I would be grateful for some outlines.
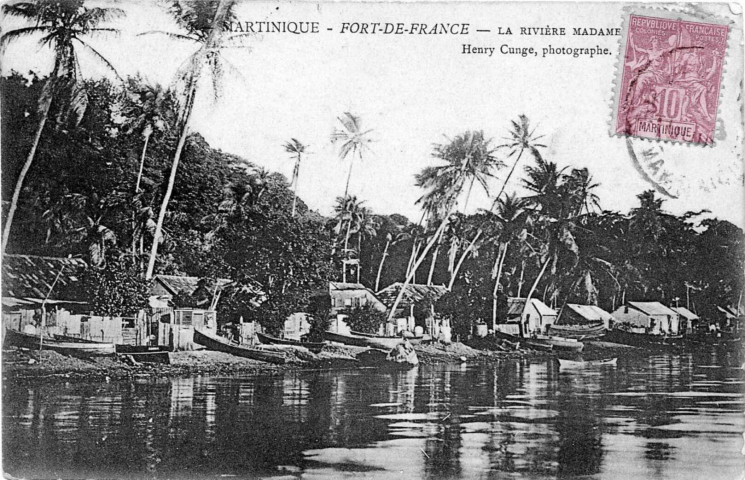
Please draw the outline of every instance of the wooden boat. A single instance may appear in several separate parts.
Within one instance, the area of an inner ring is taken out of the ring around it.
[[[364,333],[355,331],[351,331],[351,334],[360,337],[388,340],[394,341],[398,340],[399,341],[403,338],[409,341],[412,345],[416,345],[420,344],[424,341],[431,341],[431,336],[427,335],[424,335],[420,337],[410,336],[396,336],[390,337],[373,334]]]
[[[589,325],[572,325],[554,324],[550,326],[549,334],[569,339],[587,340],[592,339],[597,339],[605,335],[606,331],[605,327],[601,324]]]
[[[102,356],[115,354],[115,345],[111,343],[98,342],[76,338],[74,340],[62,340],[53,336],[42,336],[38,334],[31,334],[23,333],[10,329],[6,329],[4,341],[6,345],[35,350],[43,349],[52,350],[66,355],[83,356]]]
[[[609,330],[604,338],[605,341],[638,347],[649,348],[673,348],[681,346],[683,342],[683,335],[659,335],[643,333],[635,333],[618,329]]]
[[[245,346],[239,344],[228,339],[194,328],[194,342],[204,346],[208,349],[231,354],[237,356],[277,364],[284,364],[286,360],[284,352],[280,352]]]
[[[494,336],[508,341],[514,344],[518,344],[527,348],[542,351],[552,351],[554,347],[553,345],[545,342],[534,341],[532,338],[524,338],[509,334],[498,331],[494,331]]]
[[[358,334],[347,335],[325,331],[323,335],[324,340],[354,346],[384,349],[382,350],[390,351],[404,340],[400,337],[384,337],[369,335],[362,336]]]
[[[599,366],[615,366],[617,363],[617,358],[602,359],[596,360],[580,361],[557,358],[560,368],[577,368]]]
[[[541,343],[545,343],[553,346],[553,351],[562,351],[581,352],[584,347],[583,343],[575,339],[570,339],[554,336],[540,335],[530,336],[530,340]]]
[[[302,347],[306,348],[314,353],[319,353],[323,348],[325,344],[324,342],[304,342],[286,339],[281,339],[265,334],[256,332],[257,337],[261,343],[266,344],[284,345]]]
[[[128,345],[116,344],[116,353],[120,355],[128,355],[138,362],[147,363],[170,364],[170,349],[168,346],[156,345],[152,346],[132,345]]]

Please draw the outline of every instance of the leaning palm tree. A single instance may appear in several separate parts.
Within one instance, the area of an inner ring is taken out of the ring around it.
[[[391,320],[415,272],[433,246],[437,243],[447,227],[449,220],[466,185],[469,185],[466,197],[467,202],[472,187],[476,181],[487,190],[487,179],[492,176],[492,170],[502,166],[501,162],[494,156],[494,149],[491,145],[491,141],[485,138],[482,132],[468,132],[456,137],[448,143],[435,145],[433,156],[445,163],[429,169],[421,180],[421,184],[430,190],[427,194],[440,199],[444,202],[444,215],[439,227],[431,238],[408,274],[399,292],[389,313],[388,319]]]
[[[25,36],[41,34],[40,44],[54,50],[54,66],[44,85],[38,103],[39,123],[35,132],[30,150],[18,176],[5,222],[2,241],[2,254],[5,252],[18,202],[25,178],[32,164],[53,103],[58,102],[60,119],[67,117],[74,119],[76,123],[81,119],[87,105],[87,98],[79,82],[81,75],[78,56],[76,49],[80,46],[116,74],[115,68],[85,39],[97,35],[118,33],[116,29],[99,27],[104,23],[124,15],[123,10],[111,8],[86,8],[84,0],[40,0],[36,2],[22,2],[3,5],[2,10],[7,15],[21,18],[29,21],[32,25],[8,31],[0,37],[0,53],[10,42]]]
[[[143,144],[140,156],[140,161],[135,189],[135,193],[139,192],[143,174],[147,149],[152,135],[157,132],[162,133],[169,133],[175,124],[175,111],[176,101],[172,92],[158,84],[149,84],[138,77],[128,79],[127,97],[121,112],[126,119],[123,126],[126,134],[138,133],[142,136]]]
[[[192,113],[200,80],[204,74],[212,75],[213,90],[216,97],[221,93],[221,75],[229,65],[220,54],[220,48],[232,38],[225,35],[225,26],[233,16],[231,12],[236,0],[221,0],[217,2],[208,2],[197,0],[172,1],[170,12],[178,25],[186,31],[186,35],[166,32],[145,32],[145,34],[156,33],[164,34],[174,38],[190,41],[198,46],[197,50],[185,61],[186,68],[180,71],[178,77],[184,86],[178,123],[180,133],[170,173],[168,184],[158,215],[150,256],[146,273],[146,279],[152,279],[159,243],[168,206],[174,187],[180,159],[188,136]]]
[[[331,136],[331,142],[334,143],[342,142],[339,151],[339,156],[341,160],[345,160],[349,157],[349,167],[344,194],[345,198],[348,193],[355,153],[362,162],[363,158],[363,152],[370,149],[368,145],[372,141],[369,136],[373,129],[363,130],[361,124],[361,118],[356,116],[349,112],[345,112],[338,120],[343,128],[334,130]]]
[[[294,217],[296,212],[297,194],[297,188],[299,172],[302,154],[305,153],[307,146],[301,143],[298,139],[292,138],[290,141],[285,143],[284,146],[286,152],[292,154],[295,158],[295,163],[293,171],[291,183],[293,187],[293,200],[291,217]]]
[[[504,181],[500,190],[494,198],[493,208],[496,206],[523,154],[527,149],[531,153],[536,160],[542,157],[538,148],[544,148],[547,146],[538,142],[544,135],[535,136],[535,129],[531,130],[529,119],[524,114],[520,114],[517,121],[511,121],[513,128],[509,133],[509,137],[505,138],[506,142],[498,147],[503,148],[508,148],[510,151],[507,157],[508,159],[518,154],[507,176]]]

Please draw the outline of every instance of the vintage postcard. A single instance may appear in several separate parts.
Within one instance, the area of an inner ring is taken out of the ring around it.
[[[2,197],[2,472],[8,478],[434,478],[733,479],[745,476],[743,415],[745,292],[744,40],[742,3],[337,1],[159,0],[5,0],[0,6],[0,130]]]

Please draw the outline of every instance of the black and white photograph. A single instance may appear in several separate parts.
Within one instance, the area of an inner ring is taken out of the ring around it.
[[[733,480],[745,477],[745,230],[745,67],[742,3],[495,1],[3,0],[0,4],[0,152],[2,268],[2,474],[7,479],[452,479]]]

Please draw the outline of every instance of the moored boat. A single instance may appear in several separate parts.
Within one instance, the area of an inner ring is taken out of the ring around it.
[[[424,341],[431,341],[431,336],[427,335],[426,334],[418,337],[414,336],[393,336],[391,337],[374,334],[365,333],[356,331],[351,331],[351,334],[356,336],[377,339],[400,341],[404,338],[409,341],[412,345],[416,345],[421,343]],[[406,332],[404,333],[410,334],[410,332]]]
[[[600,359],[596,360],[579,361],[573,360],[557,358],[560,368],[577,368],[597,366],[615,366],[617,363],[617,358]]]
[[[562,351],[581,352],[584,347],[583,343],[575,339],[570,339],[561,337],[544,335],[536,335],[529,338],[533,341],[552,345],[554,351]]]
[[[347,335],[326,331],[323,335],[324,340],[340,343],[353,346],[384,349],[382,350],[390,351],[404,340],[400,337],[383,337],[371,335],[367,335],[363,336],[358,334]]]
[[[114,355],[116,346],[112,343],[98,342],[76,338],[76,339],[61,340],[52,336],[42,336],[38,334],[31,334],[19,332],[11,329],[6,329],[5,334],[4,341],[6,345],[19,347],[33,350],[46,349],[55,351],[66,355],[83,356],[97,356]]]
[[[265,344],[284,345],[302,347],[306,348],[314,353],[319,353],[323,348],[325,344],[324,342],[304,342],[286,339],[281,339],[265,334],[257,332],[257,337],[261,343]]]
[[[604,336],[607,331],[602,324],[588,325],[553,324],[550,327],[549,333],[563,338],[583,340],[598,339],[603,336]]]
[[[493,335],[497,338],[500,338],[508,341],[517,346],[515,347],[524,346],[535,350],[544,351],[552,351],[554,347],[550,344],[545,342],[535,341],[531,338],[526,338],[520,337],[506,333],[495,330]]]
[[[284,364],[286,360],[284,352],[280,352],[251,347],[243,346],[239,344],[218,336],[195,328],[194,331],[194,342],[204,346],[208,349],[231,354],[237,356],[277,364]]]
[[[660,335],[644,333],[636,333],[623,330],[616,328],[608,331],[604,338],[605,341],[639,347],[671,348],[680,346],[683,342],[683,336],[679,335]]]
[[[117,355],[128,355],[138,362],[147,363],[170,364],[170,350],[168,346],[156,345],[146,346],[148,345],[128,345],[118,344],[115,346]]]

